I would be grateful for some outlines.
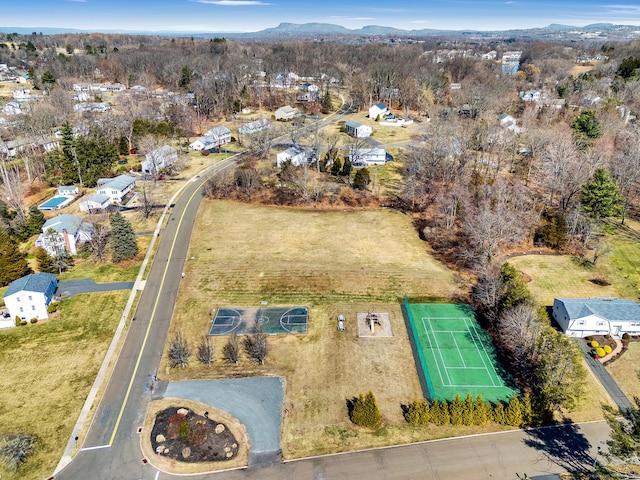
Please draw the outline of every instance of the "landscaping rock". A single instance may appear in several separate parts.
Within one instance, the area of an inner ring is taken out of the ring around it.
[[[160,434],[156,436],[156,442],[159,443],[164,443],[166,440],[165,436],[161,434]]]
[[[218,424],[215,428],[215,432],[216,434],[220,434],[225,431],[225,426],[222,424]]]
[[[189,410],[185,408],[181,408],[177,410],[177,412],[178,414],[186,416],[189,412]]]
[[[189,458],[189,457],[191,454],[191,448],[189,447],[184,447],[182,450],[182,454],[183,458]]]

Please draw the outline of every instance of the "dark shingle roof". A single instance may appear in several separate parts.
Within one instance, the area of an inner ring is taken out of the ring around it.
[[[30,274],[14,281],[11,283],[3,297],[4,298],[15,293],[22,291],[27,291],[45,293],[49,288],[51,284],[57,281],[56,275],[55,274],[39,272],[35,274]]]

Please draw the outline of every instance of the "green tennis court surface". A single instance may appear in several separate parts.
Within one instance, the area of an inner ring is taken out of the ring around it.
[[[431,398],[452,400],[457,393],[462,399],[469,393],[475,396],[481,392],[484,399],[492,402],[509,400],[516,390],[510,386],[511,380],[498,363],[493,345],[487,333],[478,325],[473,308],[468,305],[446,304],[409,304],[405,302],[406,309],[429,393]]]
[[[254,333],[256,324],[260,325],[264,334],[307,333],[308,311],[307,307],[285,307],[273,308],[221,308],[217,310],[212,322],[209,334],[213,336],[237,334],[241,335]]]

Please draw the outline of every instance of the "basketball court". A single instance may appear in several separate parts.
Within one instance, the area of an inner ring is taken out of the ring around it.
[[[234,333],[240,335],[250,334],[254,333],[256,324],[260,325],[263,333],[273,335],[291,333],[301,334],[307,333],[308,317],[308,309],[304,307],[287,307],[277,308],[219,308],[214,316],[210,330],[209,335],[214,336],[230,335]]]
[[[478,325],[473,308],[468,305],[446,304],[409,304],[405,301],[405,308],[407,312],[420,362],[431,398],[452,400],[457,393],[462,399],[470,392],[474,397],[481,393],[484,399],[492,402],[509,400],[517,391],[510,386],[510,378],[498,363],[493,345],[486,331]]]

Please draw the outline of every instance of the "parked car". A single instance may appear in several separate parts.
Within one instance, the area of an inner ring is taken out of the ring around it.
[[[599,359],[600,357],[597,353],[595,349],[591,349],[590,351],[590,355],[595,359]]]

